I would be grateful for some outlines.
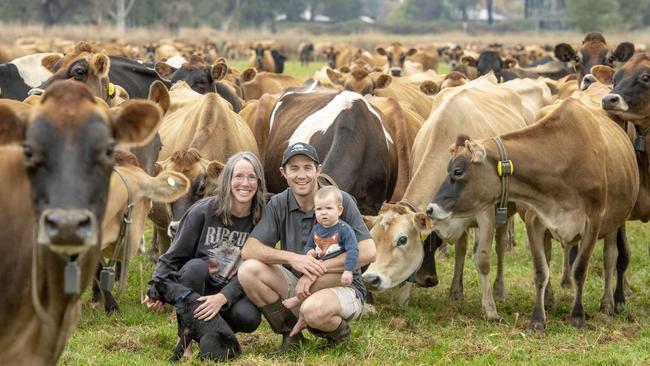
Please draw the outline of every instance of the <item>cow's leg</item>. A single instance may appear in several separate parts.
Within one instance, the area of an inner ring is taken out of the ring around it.
[[[495,249],[497,256],[497,273],[493,287],[494,299],[501,302],[505,297],[504,274],[504,257],[510,238],[509,232],[510,230],[510,225],[500,225],[496,227],[495,236],[496,241],[495,245]],[[511,217],[508,222],[514,221],[513,217]]]
[[[615,265],[617,259],[616,236],[616,232],[609,234],[604,238],[603,252],[604,266],[604,292],[600,304],[600,311],[609,315],[613,315],[614,311],[614,299],[612,286],[612,282]]]
[[[415,276],[418,286],[425,287],[433,287],[438,284],[438,280],[435,262],[435,251],[441,246],[443,242],[435,233],[431,233],[425,240],[423,243],[424,253],[423,261]]]
[[[94,303],[98,303],[102,300],[102,295],[101,291],[99,287],[100,274],[102,266],[101,262],[97,268],[92,287],[92,302]]]
[[[552,246],[551,235],[549,231],[545,231],[543,240],[544,246],[544,251],[546,259],[547,267],[550,268],[550,264],[552,256]],[[546,310],[550,309],[554,307],[554,295],[550,278],[550,270],[549,272],[549,277],[545,292],[544,301],[545,299],[545,308]]]
[[[589,218],[582,239],[573,267],[573,276],[575,284],[575,294],[573,306],[571,314],[571,323],[574,327],[581,328],[587,327],[585,320],[585,315],[582,300],[583,290],[589,264],[589,261],[598,238],[599,226],[592,223],[597,222],[597,218],[593,218]]]
[[[495,302],[491,292],[489,275],[491,262],[492,241],[494,240],[494,233],[495,227],[494,214],[492,210],[488,210],[489,214],[485,213],[477,217],[478,224],[479,228],[478,233],[478,245],[475,249],[474,254],[474,259],[476,267],[480,277],[482,292],[482,308],[489,320],[499,320]],[[507,225],[502,225],[505,231],[507,231]]]
[[[512,216],[508,219],[507,224],[507,230],[506,234],[505,247],[504,245],[505,250],[510,251],[516,246],[515,235],[515,223],[514,216]]]
[[[616,242],[618,255],[616,267],[617,271],[617,280],[616,289],[614,295],[615,307],[614,309],[616,313],[622,313],[625,302],[625,298],[627,287],[627,283],[625,275],[625,272],[628,266],[630,259],[630,251],[626,234],[625,224],[617,230]]]
[[[402,307],[406,305],[410,296],[411,291],[413,284],[413,283],[409,281],[405,281],[400,287],[398,292],[396,301],[398,306]]]
[[[543,331],[545,327],[544,295],[549,276],[549,270],[544,251],[544,237],[545,229],[537,217],[529,213],[526,216],[526,225],[529,247],[532,256],[533,262],[535,289],[535,301],[531,321],[528,328],[535,331]]]
[[[464,263],[466,255],[467,249],[467,234],[465,231],[455,245],[455,258],[454,273],[450,290],[450,299],[456,301],[463,299],[463,275]]]

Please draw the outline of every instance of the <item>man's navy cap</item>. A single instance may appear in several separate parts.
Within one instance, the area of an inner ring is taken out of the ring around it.
[[[305,143],[299,142],[291,145],[287,147],[283,154],[283,157],[281,166],[284,166],[288,160],[297,155],[304,155],[314,161],[317,165],[320,164],[317,153],[314,147]]]

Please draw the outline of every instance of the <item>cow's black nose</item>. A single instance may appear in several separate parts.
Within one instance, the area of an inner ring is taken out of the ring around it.
[[[372,289],[378,289],[381,284],[381,280],[379,276],[377,275],[367,275],[363,277],[363,279],[365,284]]]
[[[83,245],[87,238],[92,232],[92,221],[90,212],[85,210],[52,210],[45,215],[43,223],[45,227],[45,231],[49,239],[51,244],[72,245]]]
[[[427,208],[426,212],[428,216],[432,216],[433,214],[433,209],[431,206]]]

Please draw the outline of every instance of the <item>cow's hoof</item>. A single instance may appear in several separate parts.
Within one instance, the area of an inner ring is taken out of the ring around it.
[[[501,321],[501,317],[495,312],[493,313],[486,313],[487,320],[490,322],[496,323],[500,323]]]
[[[614,308],[615,313],[618,314],[622,313],[624,310],[625,306],[625,302],[616,302]]]
[[[571,280],[570,277],[562,277],[561,282],[561,287],[565,289],[571,289],[573,285]]]
[[[601,300],[600,307],[600,311],[605,314],[610,316],[614,315],[614,310],[615,308],[612,300],[608,298],[604,298]]]
[[[571,321],[571,325],[576,328],[579,329],[591,329],[591,328],[585,320],[586,319],[580,318],[572,318]]]
[[[531,321],[528,328],[529,328],[530,331],[539,332],[544,332],[545,329],[545,325],[543,321],[541,321],[531,320]]]
[[[503,283],[498,284],[494,283],[493,297],[495,301],[501,301],[505,300],[505,289]]]
[[[449,295],[449,299],[453,301],[460,301],[464,299],[463,288],[455,290],[453,289],[451,290]]]

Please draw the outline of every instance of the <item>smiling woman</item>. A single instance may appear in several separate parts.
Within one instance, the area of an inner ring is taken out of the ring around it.
[[[228,329],[218,329],[221,333],[231,335],[238,332],[253,332],[261,323],[260,310],[244,295],[237,276],[241,255],[241,249],[254,225],[259,221],[265,205],[264,196],[266,192],[264,177],[261,165],[256,156],[250,152],[241,152],[230,157],[219,178],[218,184],[213,196],[207,197],[195,203],[182,218],[172,246],[159,260],[153,277],[152,290],[147,293],[154,298],[146,297],[143,302],[149,308],[157,311],[161,310],[164,299],[173,299],[177,308],[185,302],[199,302],[194,311],[194,322],[208,321],[221,316],[226,322],[217,323]],[[178,297],[160,292],[160,284],[172,281],[185,287],[188,293],[197,293],[196,296],[184,296]],[[173,358],[179,359],[192,340],[183,335],[179,324],[179,340]],[[207,343],[201,345],[201,357],[216,358]]]

